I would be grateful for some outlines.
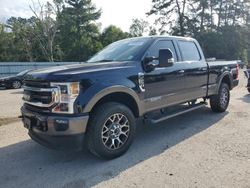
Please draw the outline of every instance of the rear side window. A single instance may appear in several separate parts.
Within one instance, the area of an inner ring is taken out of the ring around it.
[[[162,49],[169,49],[173,52],[174,60],[177,61],[177,58],[175,49],[173,44],[172,41],[168,40],[160,40],[162,41],[157,41],[149,50],[149,54],[147,55],[157,57],[159,56],[159,50]]]
[[[184,61],[200,61],[201,59],[200,54],[196,45],[194,42],[186,41],[178,41],[178,42],[183,58]]]

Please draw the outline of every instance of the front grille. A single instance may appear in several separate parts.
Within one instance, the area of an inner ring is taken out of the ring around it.
[[[23,99],[26,104],[37,107],[42,108],[49,108],[58,102],[59,98],[59,89],[55,87],[51,87],[50,84],[51,83],[38,81],[25,80],[23,88],[24,88],[24,92]]]
[[[36,102],[34,103],[40,102],[46,104],[50,104],[52,100],[52,93],[50,92],[41,92],[26,90],[24,90],[24,99],[26,99],[26,101],[31,102]]]
[[[29,80],[25,80],[24,82],[24,86],[30,87],[43,88],[49,88],[50,87],[50,83],[49,82],[39,81]]]

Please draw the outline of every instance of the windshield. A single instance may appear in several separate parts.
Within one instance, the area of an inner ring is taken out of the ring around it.
[[[17,74],[17,76],[22,76],[26,74],[26,72],[27,74],[29,70],[24,70],[26,71],[23,71]]]
[[[118,61],[135,61],[139,58],[141,54],[145,49],[148,45],[150,41],[150,38],[134,38],[136,39],[131,39],[119,41],[111,44],[98,53],[89,60],[86,62],[91,63],[101,62]]]

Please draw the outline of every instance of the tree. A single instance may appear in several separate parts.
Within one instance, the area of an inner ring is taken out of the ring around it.
[[[151,15],[153,14],[157,16],[156,24],[161,26],[160,32],[164,34],[167,29],[169,33],[174,35],[189,36],[197,38],[205,52],[206,57],[215,57],[221,59],[233,60],[238,58],[246,60],[247,58],[250,46],[249,32],[250,12],[250,0],[177,0],[152,0],[153,6],[151,11],[146,14]]]
[[[10,46],[9,46],[14,52],[12,55],[12,59],[15,61],[33,61],[36,59],[34,54],[33,53],[33,48],[36,44],[36,40],[34,38],[32,34],[35,26],[35,19],[36,18],[32,17],[28,19],[24,18],[18,18],[12,17],[7,20],[7,28],[9,28],[12,32],[13,37]]]
[[[102,45],[105,46],[106,46],[116,41],[130,37],[130,35],[128,33],[124,32],[119,28],[115,26],[112,25],[104,29],[104,31],[102,33],[101,37]]]
[[[239,25],[246,21],[249,14],[250,2],[249,0],[214,0],[216,3],[215,10],[218,16],[218,28],[225,25],[228,26],[234,25],[233,26]]]
[[[193,19],[197,24],[196,29],[201,32],[205,29],[206,25],[207,27],[211,24],[212,26],[212,23],[209,24],[210,18],[210,16],[208,12],[211,1],[203,0],[191,0],[190,7],[191,7],[190,10],[193,14],[192,15]]]
[[[44,56],[47,60],[51,62],[55,61],[55,57],[54,56],[56,52],[55,49],[55,45],[54,43],[58,28],[58,22],[57,18],[60,13],[62,10],[63,1],[61,0],[53,0],[53,2],[52,3],[48,2],[44,5],[41,4],[39,0],[38,0],[39,10],[37,10],[36,11],[34,1],[33,4],[33,8],[31,5],[30,8],[34,14],[35,20],[35,28],[32,30],[33,38],[34,36],[39,43],[39,45],[42,50]]]
[[[12,48],[11,50],[12,46],[13,38],[13,34],[10,32],[5,32],[6,27],[5,26],[4,24],[0,24],[0,61],[8,61],[12,59],[13,53]]]
[[[157,15],[155,25],[149,25],[146,20],[138,19],[134,19],[130,29],[130,33],[123,32],[120,28],[113,26],[106,27],[103,32],[100,32],[100,28],[96,23],[101,14],[101,10],[97,10],[91,0],[53,0],[53,2],[43,5],[37,0],[37,4],[33,4],[32,8],[34,16],[30,18],[10,18],[6,24],[0,24],[0,61],[83,61],[87,59],[105,46],[115,41],[132,36],[153,35],[158,34],[158,27],[160,35],[167,33],[175,35],[190,36],[198,39],[205,53],[206,57],[216,57],[220,59],[224,59],[233,60],[238,58],[247,61],[250,57],[250,0],[156,0],[152,0],[153,4],[152,10],[147,15]]]
[[[102,48],[102,45],[100,41],[100,32],[98,27],[95,23],[96,20],[98,20],[101,14],[101,10],[97,10],[95,6],[92,4],[91,0],[68,0],[62,11],[58,16],[59,22],[59,27],[60,35],[57,40],[64,53],[64,59],[68,61],[82,61],[87,60],[91,56]]]
[[[173,34],[178,35],[184,36],[186,34],[188,27],[187,29],[187,24],[188,16],[186,13],[187,10],[188,0],[152,0],[153,6],[150,12],[147,13],[147,15],[151,15],[155,14],[161,16],[156,20],[156,24],[160,24],[161,25],[160,32],[163,33],[166,31],[166,26],[169,27],[173,28]]]
[[[149,26],[149,34],[147,35],[152,36],[157,35],[157,29],[155,27],[151,26]]]
[[[245,41],[245,38],[243,34],[243,28],[241,27],[227,26],[223,26],[218,32],[216,31],[206,31],[202,33],[201,33],[197,36],[196,37],[201,45],[205,54],[206,58],[214,57],[218,59],[222,59],[231,60],[241,59],[243,60],[247,54],[247,45]]]
[[[145,34],[147,32],[148,32],[149,23],[146,21],[142,19],[134,19],[133,18],[132,23],[130,27],[130,34],[135,37],[139,37],[144,35],[142,34]]]

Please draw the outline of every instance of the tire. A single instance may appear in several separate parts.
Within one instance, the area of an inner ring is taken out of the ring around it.
[[[215,95],[210,98],[210,104],[212,111],[217,112],[225,112],[227,109],[229,104],[230,98],[230,92],[229,87],[226,83],[222,83],[219,89],[219,91],[218,95]]]
[[[21,88],[22,84],[20,81],[17,80],[12,82],[12,87],[13,89],[17,89]]]
[[[248,92],[250,93],[250,88],[248,88]]]
[[[86,141],[87,147],[91,153],[101,158],[110,160],[118,157],[124,154],[129,148],[135,136],[136,128],[135,118],[131,110],[126,106],[122,104],[118,103],[111,102],[103,104],[95,109],[90,118],[86,135]]]

